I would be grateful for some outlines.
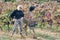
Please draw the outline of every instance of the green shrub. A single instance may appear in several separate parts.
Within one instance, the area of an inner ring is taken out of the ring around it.
[[[5,0],[5,2],[10,2],[8,1],[14,2],[17,0]]]

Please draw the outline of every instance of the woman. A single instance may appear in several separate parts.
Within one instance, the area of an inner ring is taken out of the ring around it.
[[[24,14],[22,10],[23,6],[22,5],[18,5],[16,10],[13,11],[10,16],[11,16],[11,17],[14,21],[14,28],[12,34],[13,37],[14,32],[17,30],[18,26],[19,23],[20,31],[20,33],[22,37],[22,33],[23,21]]]

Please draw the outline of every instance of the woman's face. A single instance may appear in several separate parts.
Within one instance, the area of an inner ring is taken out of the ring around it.
[[[19,10],[22,10],[23,6],[22,8],[22,5],[21,5],[17,6],[18,11]]]
[[[19,7],[20,10],[23,8]]]
[[[22,10],[22,7],[19,7],[18,10]]]

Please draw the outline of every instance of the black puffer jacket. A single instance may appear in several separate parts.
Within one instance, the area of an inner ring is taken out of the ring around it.
[[[12,18],[16,17],[15,18],[15,19],[19,19],[25,16],[24,15],[24,14],[22,10],[14,10],[10,16]]]

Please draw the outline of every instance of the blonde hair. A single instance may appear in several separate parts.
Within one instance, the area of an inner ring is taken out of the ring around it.
[[[23,10],[23,6],[22,5],[18,5],[17,8],[19,11],[21,7]]]

